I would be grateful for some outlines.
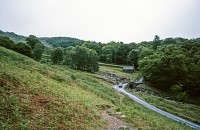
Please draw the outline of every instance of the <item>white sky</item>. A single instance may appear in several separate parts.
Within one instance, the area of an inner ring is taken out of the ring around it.
[[[116,41],[122,41],[126,43],[131,42],[149,41],[153,39],[155,35],[159,35],[162,39],[168,37],[176,37],[195,38],[200,37],[200,0],[0,0],[0,30],[5,31],[14,32],[18,34],[27,36],[31,34],[41,37],[48,36],[64,36],[73,37],[85,40],[91,40],[103,42]]]

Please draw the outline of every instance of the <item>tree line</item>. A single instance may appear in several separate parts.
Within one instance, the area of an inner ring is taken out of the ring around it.
[[[10,49],[27,56],[36,60],[37,61],[39,61],[41,58],[44,51],[45,46],[40,42],[36,36],[32,35],[28,36],[30,37],[27,37],[25,42],[20,42],[16,43],[13,41],[9,39],[11,38],[4,36],[0,36],[0,46],[2,46],[8,49]]]
[[[63,63],[69,65],[74,68],[78,69],[87,70],[87,61],[91,60],[86,60],[90,53],[84,53],[80,49],[88,48],[94,51],[95,55],[92,59],[99,59],[95,61],[96,65],[98,61],[103,62],[116,64],[129,65],[134,65],[136,69],[138,69],[144,77],[147,82],[159,89],[173,93],[176,95],[178,100],[187,100],[188,96],[193,97],[200,97],[200,63],[200,38],[195,39],[175,38],[168,38],[161,40],[157,34],[153,40],[148,42],[134,43],[125,44],[121,42],[111,42],[106,44],[93,42],[94,41],[85,41],[80,45],[75,47],[71,47],[63,48],[63,53],[65,56]],[[74,59],[78,59],[78,61],[73,61]]]
[[[94,72],[98,71],[99,68],[98,63],[98,54],[94,50],[87,48],[83,46],[79,46],[73,47],[72,46],[65,49],[61,48],[56,48],[52,53],[51,57],[53,64],[60,64],[67,65],[75,69],[83,70],[87,71]]]

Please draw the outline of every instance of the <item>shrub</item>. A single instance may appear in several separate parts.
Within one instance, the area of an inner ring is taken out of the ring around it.
[[[188,94],[185,92],[180,92],[179,95],[178,93],[176,97],[178,101],[187,101],[188,97]]]
[[[14,42],[7,37],[3,36],[0,36],[0,46],[2,46],[6,48],[10,49],[14,46]]]
[[[14,46],[13,50],[21,54],[25,55],[29,57],[32,57],[32,51],[30,45],[29,45],[25,43],[21,42],[19,43],[14,45]]]
[[[76,80],[76,77],[73,75],[71,75],[71,79],[74,80]]]

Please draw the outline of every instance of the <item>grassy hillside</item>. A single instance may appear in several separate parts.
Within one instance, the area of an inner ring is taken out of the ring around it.
[[[0,47],[0,101],[0,129],[42,129],[40,130],[49,129],[96,129],[94,130],[103,129],[107,129],[108,124],[102,116],[102,110],[108,110],[112,113],[119,111],[125,114],[126,117],[122,119],[132,125],[132,127],[144,129],[170,129],[178,130],[180,129],[185,130],[191,128],[171,120],[147,109],[111,89],[111,85],[104,81],[100,75],[75,70],[62,66],[49,66],[41,64],[29,58],[7,49]]]
[[[20,129],[26,127],[33,129],[46,129],[50,128],[63,129],[79,129],[88,128],[86,129],[104,127],[106,123],[102,119],[100,113],[97,112],[97,106],[106,105],[111,106],[112,104],[100,98],[95,94],[81,88],[75,81],[71,79],[71,73],[68,71],[61,73],[61,70],[55,69],[58,67],[49,67],[38,63],[28,58],[6,49],[0,47],[0,82],[1,88],[0,95],[2,100],[0,100],[0,111],[1,115],[0,121],[1,129]]]

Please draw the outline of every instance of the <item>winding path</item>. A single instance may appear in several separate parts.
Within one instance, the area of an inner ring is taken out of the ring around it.
[[[114,85],[113,88],[117,91],[122,93],[128,96],[135,101],[139,103],[147,108],[148,108],[158,113],[174,120],[180,122],[189,126],[192,128],[199,130],[200,130],[200,125],[194,123],[186,120],[184,119],[169,113],[158,108],[140,99],[134,95],[124,90],[126,89],[124,89],[128,83],[122,84],[122,86],[120,89],[119,85]]]

